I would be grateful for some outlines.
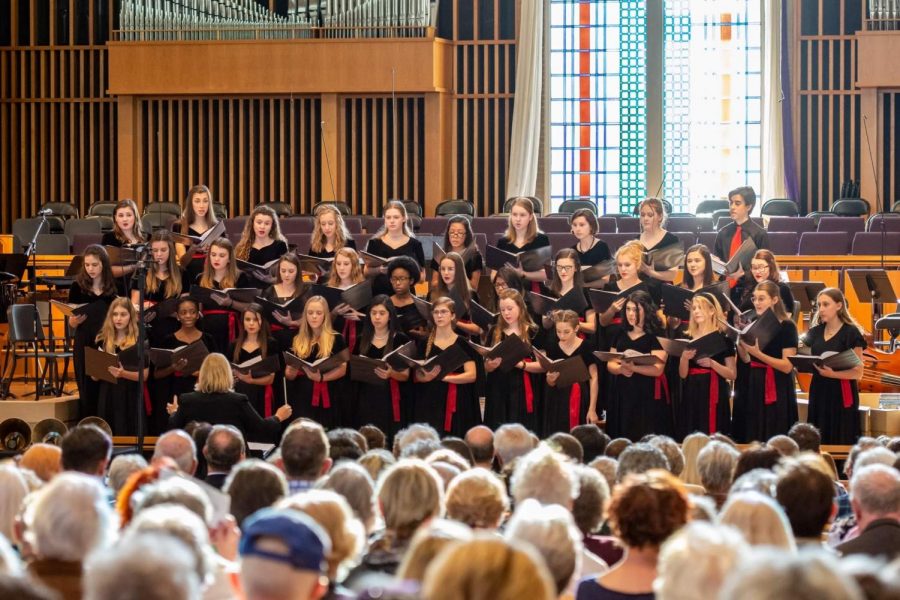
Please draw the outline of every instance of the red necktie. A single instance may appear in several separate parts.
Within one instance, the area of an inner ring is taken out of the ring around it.
[[[742,227],[737,224],[734,235],[731,241],[728,258],[732,258],[736,253],[740,247],[742,243]]]

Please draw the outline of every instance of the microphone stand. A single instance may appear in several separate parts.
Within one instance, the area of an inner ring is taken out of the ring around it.
[[[144,371],[146,347],[146,336],[145,311],[146,277],[148,264],[152,262],[152,258],[148,256],[149,244],[135,247],[138,256],[135,263],[136,267],[131,279],[136,280],[139,300],[137,313],[138,345],[137,353],[138,371],[138,392],[135,400],[137,404],[136,443],[138,453],[142,454],[143,450],[145,430],[144,423]]]
[[[42,382],[38,375],[39,369],[39,350],[38,346],[39,336],[41,329],[39,322],[39,317],[36,286],[37,270],[36,255],[36,245],[38,236],[47,226],[47,215],[42,212],[37,213],[41,220],[41,222],[35,231],[31,240],[26,248],[25,253],[31,262],[31,273],[29,279],[29,288],[34,306],[33,321],[34,376],[35,380],[35,401],[40,400],[42,389]]]

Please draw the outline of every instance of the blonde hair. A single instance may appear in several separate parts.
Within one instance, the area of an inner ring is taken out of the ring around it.
[[[529,313],[522,295],[517,290],[510,288],[502,290],[498,295],[497,308],[499,312],[499,305],[502,300],[511,300],[516,303],[519,310],[518,327],[518,334],[525,342],[530,343],[530,335],[537,330],[537,328]],[[498,315],[497,322],[493,333],[492,344],[500,343],[505,325],[502,316]]]
[[[231,366],[226,357],[219,353],[210,353],[204,360],[200,368],[198,380],[195,386],[195,390],[202,393],[220,393],[233,391],[234,382]]]
[[[519,600],[524,597],[533,600],[550,600],[556,597],[554,584],[544,560],[527,544],[518,549],[510,543],[493,535],[475,535],[473,540],[456,544],[440,554],[426,572],[422,588],[425,600],[457,600],[462,597],[471,600]]]
[[[632,240],[619,247],[615,254],[615,258],[617,262],[622,257],[629,257],[636,266],[640,266],[643,259],[644,247],[638,240]]]
[[[146,276],[146,291],[149,293],[154,293],[158,291],[161,285],[164,286],[166,298],[173,298],[182,294],[182,284],[181,269],[177,260],[175,247],[172,239],[167,230],[162,229],[153,233],[149,241],[151,248],[154,243],[162,242],[167,245],[169,256],[166,263],[168,277],[163,284],[158,277],[158,264],[154,261]]]
[[[697,458],[700,452],[711,440],[708,435],[700,432],[694,432],[685,437],[682,443],[682,449],[685,465],[680,477],[684,483],[701,486],[701,482],[698,467],[698,463]]]
[[[725,316],[719,303],[714,295],[704,293],[695,295],[692,300],[692,309],[695,302],[701,304],[707,313],[707,323],[703,331],[695,320],[692,310],[688,328],[688,335],[692,338],[697,338],[715,331],[723,331]]]
[[[536,236],[539,231],[536,218],[534,205],[530,198],[524,197],[517,197],[511,204],[509,208],[510,214],[513,208],[518,207],[524,208],[531,216],[526,233],[526,242],[532,241]],[[508,226],[504,237],[510,242],[515,242],[516,238],[516,233],[512,223],[511,214],[508,222]]]
[[[233,245],[225,236],[213,241],[209,248],[217,247],[228,251],[229,255],[228,263],[225,268],[226,274],[219,283],[223,289],[231,288],[235,286],[239,276],[235,260],[235,254]],[[200,281],[200,286],[207,288],[214,289],[215,279],[215,274],[210,261],[209,256],[206,257]]]
[[[130,299],[122,297],[117,297],[111,303],[107,312],[106,317],[100,331],[94,340],[101,344],[101,349],[108,353],[116,353],[117,334],[112,321],[112,315],[115,309],[120,308],[126,308],[129,315],[129,322],[126,329],[123,344],[119,346],[120,350],[126,348],[133,346],[137,343],[138,335],[137,316],[133,305]]]
[[[386,530],[392,531],[398,540],[408,540],[421,524],[431,518],[440,516],[443,512],[443,482],[433,467],[418,459],[402,459],[383,473],[378,482],[377,495]]]
[[[340,211],[334,205],[321,205],[315,211],[315,219],[311,238],[310,249],[317,253],[325,251],[327,240],[321,229],[320,218],[324,213],[332,213],[335,219],[334,246],[335,251],[345,247],[347,240],[351,237],[346,224]]]
[[[247,260],[251,249],[256,240],[254,225],[254,221],[256,216],[262,215],[270,218],[272,222],[269,234],[269,238],[276,241],[286,241],[281,232],[278,216],[272,208],[268,206],[262,205],[255,207],[246,221],[241,237],[235,249],[235,257],[243,260]]]
[[[332,326],[331,318],[328,304],[324,297],[316,295],[308,299],[305,305],[298,333],[293,339],[292,350],[299,358],[305,359],[309,357],[314,344],[318,344],[318,353],[317,358],[324,358],[331,355],[336,333]],[[313,303],[318,303],[323,307],[324,317],[320,332],[316,334],[308,323],[306,314]]]
[[[360,263],[358,253],[352,248],[346,246],[336,250],[334,256],[334,260],[327,282],[327,286],[338,287],[341,283],[340,278],[335,267],[335,263],[338,257],[343,257],[349,259],[351,263],[350,279],[354,285],[361,282],[365,279]]]
[[[504,515],[509,509],[509,500],[505,487],[494,474],[483,468],[475,468],[466,471],[455,477],[449,485],[445,497],[447,517],[461,522],[473,528],[484,529],[494,529],[499,525]]]
[[[835,303],[840,303],[841,307],[836,315],[842,323],[854,326],[865,336],[866,332],[863,328],[854,318],[849,312],[846,300],[840,289],[836,288],[825,288],[817,294],[817,302],[819,296],[826,295]],[[816,309],[810,324],[810,328],[816,326],[820,323],[819,318],[819,311]]]
[[[344,497],[334,491],[319,489],[314,489],[303,493],[290,496],[280,501],[277,507],[291,509],[306,513],[324,529],[331,541],[331,547],[326,559],[328,566],[328,577],[333,580],[337,580],[339,571],[344,564],[354,559],[362,548],[365,534],[361,523],[354,517],[351,509]]]
[[[450,547],[472,539],[472,532],[470,528],[463,524],[453,520],[445,519],[433,519],[419,528],[413,537],[408,549],[397,571],[396,575],[398,580],[422,582],[428,567],[441,552]]]
[[[792,552],[796,551],[796,545],[788,519],[780,505],[773,499],[755,491],[748,491],[730,495],[718,517],[719,524],[732,526],[741,531],[747,542],[753,546],[771,546]]]

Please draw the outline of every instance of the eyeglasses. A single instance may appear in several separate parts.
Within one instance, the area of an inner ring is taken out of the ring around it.
[[[756,272],[766,271],[770,269],[768,265],[757,265],[755,266],[751,265],[751,271]]]
[[[409,281],[411,278],[407,276],[394,276],[390,278],[390,281],[396,283],[401,283],[407,281]]]
[[[466,233],[465,231],[449,231],[447,236],[454,237],[465,237]]]
[[[574,265],[556,265],[556,269],[557,271],[562,273],[566,273],[570,272],[574,270]]]

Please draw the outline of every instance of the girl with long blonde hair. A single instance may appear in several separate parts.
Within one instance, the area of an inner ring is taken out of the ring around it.
[[[638,205],[638,212],[641,226],[640,243],[646,251],[660,250],[676,244],[681,244],[680,238],[665,230],[663,226],[666,219],[666,211],[661,199],[657,198],[647,198]],[[640,264],[640,272],[649,277],[663,281],[670,282],[674,280],[678,271],[677,267],[664,271],[658,271],[643,261]]]
[[[617,279],[608,283],[602,288],[606,291],[619,292],[631,289],[649,291],[646,284],[640,277],[640,272],[643,259],[643,246],[635,240],[624,244],[616,251],[615,255],[617,270]],[[613,323],[625,304],[625,298],[619,298],[600,316],[600,325],[605,327]]]
[[[137,364],[137,357],[134,353],[138,338],[137,316],[130,299],[119,297],[110,304],[105,320],[96,339],[97,349],[110,354],[119,354],[130,350],[127,360],[120,359],[116,365],[108,368],[109,373],[116,379],[115,383],[99,381],[98,414],[109,423],[115,435],[137,435],[138,400],[141,399],[141,407],[149,409],[149,397],[145,396],[137,385],[140,368]],[[144,379],[148,374],[148,369],[144,368]]]
[[[344,406],[352,402],[343,393],[343,380],[348,370],[346,362],[325,373],[305,366],[301,370],[289,365],[285,369],[288,391],[287,401],[293,410],[295,416],[313,419],[327,428],[341,425],[338,416],[351,412],[353,408]],[[309,362],[326,359],[347,349],[344,337],[333,329],[327,301],[321,296],[313,296],[307,300],[299,330],[293,341],[290,351],[298,357]],[[338,410],[332,407],[340,404]]]
[[[331,205],[322,205],[316,209],[314,222],[308,255],[320,258],[332,258],[338,250],[347,247],[355,249],[355,242],[351,236],[342,215],[338,209]]]
[[[450,350],[454,345],[469,358],[462,365],[451,373],[442,373],[438,367],[428,369],[418,368],[415,373],[415,400],[413,414],[413,421],[428,423],[443,433],[462,437],[469,428],[480,422],[480,410],[474,388],[476,377],[476,358],[472,349],[454,330],[456,308],[453,300],[447,297],[436,298],[432,305],[431,321],[432,329],[427,339],[420,346],[421,356],[429,358]]]
[[[864,368],[862,364],[848,370],[836,371],[828,367],[816,367],[809,390],[809,408],[808,421],[820,429],[823,444],[854,444],[860,434],[858,379],[862,379]],[[836,288],[826,288],[817,295],[817,310],[812,320],[810,330],[803,336],[803,343],[815,357],[825,352],[838,352],[853,350],[862,360],[862,350],[867,347],[863,329],[849,313],[843,292]]]
[[[357,252],[353,248],[345,247],[335,252],[332,268],[327,281],[328,286],[346,290],[364,281],[364,277]],[[358,323],[365,317],[365,313],[356,310],[346,303],[341,303],[334,308],[331,314],[335,329],[341,332],[350,348],[354,347],[358,331]]]
[[[257,206],[251,213],[245,224],[241,238],[235,248],[235,258],[259,266],[264,266],[276,260],[288,252],[288,245],[280,230],[279,219],[274,210],[267,206]],[[249,280],[249,286],[264,289],[272,282],[271,273],[255,269],[251,269],[245,272]]]
[[[408,256],[414,260],[424,275],[425,255],[421,242],[415,238],[409,220],[405,205],[401,201],[391,200],[385,206],[383,212],[384,224],[367,243],[366,251],[371,254],[386,259],[402,256]],[[366,267],[366,276],[375,277],[373,284],[373,294],[391,294],[393,290],[387,275],[387,265],[376,267]]]
[[[680,428],[687,432],[700,431],[711,434],[718,432],[731,434],[731,410],[729,404],[731,393],[730,382],[736,379],[736,364],[734,344],[722,333],[725,319],[722,309],[714,295],[703,293],[693,296],[690,321],[688,327],[688,335],[695,340],[705,336],[717,336],[722,350],[713,356],[697,357],[697,350],[687,349],[681,354],[678,371],[682,381],[678,419]]]
[[[505,234],[497,243],[497,248],[512,253],[526,252],[551,245],[548,238],[538,227],[534,204],[528,197],[519,197],[514,200],[510,207],[507,230]],[[526,272],[517,266],[515,270],[518,276],[531,282],[531,291],[540,292],[540,282],[546,279],[545,270]]]

